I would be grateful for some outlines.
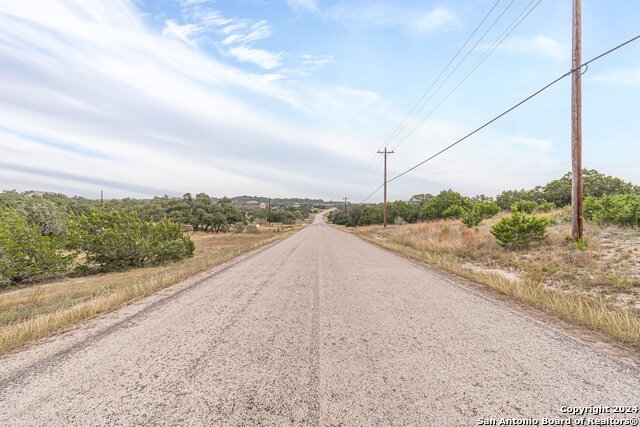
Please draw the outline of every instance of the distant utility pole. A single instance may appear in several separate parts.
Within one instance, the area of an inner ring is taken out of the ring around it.
[[[385,229],[387,225],[387,158],[388,154],[394,153],[394,151],[387,151],[387,149],[385,146],[384,151],[379,151],[376,153],[384,155],[384,199],[383,218],[383,222]]]
[[[346,222],[347,207],[347,203],[348,197],[345,196],[343,199],[344,201],[344,212],[345,220]]]
[[[270,228],[271,226],[270,214],[271,212],[271,200],[269,197],[268,202],[268,224]]]
[[[577,242],[583,235],[583,189],[582,166],[582,137],[581,114],[581,6],[581,0],[573,0],[572,63],[572,82],[571,111],[572,124],[571,128],[572,142],[572,235]]]
[[[104,206],[103,195],[103,190],[100,191],[101,195],[101,199],[100,197],[101,202],[101,206]]]

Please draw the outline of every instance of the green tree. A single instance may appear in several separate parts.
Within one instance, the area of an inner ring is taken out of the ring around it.
[[[500,212],[500,207],[492,201],[475,202],[470,209],[466,209],[460,217],[461,221],[468,227],[470,228],[479,226],[484,220],[493,216]]]
[[[463,208],[470,208],[470,201],[459,193],[452,190],[441,191],[437,196],[424,202],[420,208],[420,218],[424,220],[430,220],[444,218],[445,211],[452,206],[459,206]]]
[[[521,249],[540,244],[544,241],[547,227],[549,223],[549,218],[532,216],[516,211],[510,217],[504,218],[491,228],[491,232],[496,238],[499,245],[508,249]]]
[[[194,246],[190,238],[183,233],[180,225],[168,219],[164,219],[157,223],[143,221],[137,213],[129,213],[117,210],[105,209],[100,211],[92,210],[86,215],[73,216],[70,223],[68,241],[68,248],[85,254],[88,268],[96,267],[102,271],[120,270],[129,268],[178,260],[193,254]]]
[[[520,200],[516,202],[511,206],[511,210],[514,212],[523,212],[529,214],[533,213],[539,205],[534,201],[528,200]]]
[[[7,284],[11,282],[32,282],[59,275],[67,271],[70,263],[70,257],[62,255],[61,247],[47,235],[42,235],[39,227],[28,222],[26,218],[19,214],[14,210],[0,207],[0,284]]]

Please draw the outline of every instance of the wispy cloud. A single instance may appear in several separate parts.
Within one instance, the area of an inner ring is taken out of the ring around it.
[[[338,5],[331,8],[327,11],[327,16],[348,27],[401,27],[412,34],[425,34],[452,29],[459,26],[459,22],[455,14],[446,8],[438,7],[427,11],[414,8],[407,8],[380,3],[376,4],[363,3],[358,5]]]
[[[587,76],[588,80],[594,82],[599,82],[619,86],[640,88],[640,68],[617,68],[604,73],[593,76]]]
[[[245,18],[227,18],[219,11],[202,7],[203,1],[183,1],[183,17],[192,22],[180,25],[174,20],[167,20],[161,34],[165,37],[175,38],[193,47],[210,43],[214,45],[224,54],[241,62],[254,64],[265,70],[271,70],[282,65],[283,52],[274,52],[254,46],[257,42],[269,38],[273,33],[273,29],[266,20],[253,21]]]
[[[249,25],[246,20],[226,26],[220,32],[224,34],[230,34],[223,40],[222,44],[225,45],[239,44],[248,45],[260,40],[265,39],[271,36],[273,32],[271,26],[264,20],[262,20]]]
[[[554,39],[540,35],[532,37],[511,37],[507,39],[498,47],[498,51],[516,54],[531,55],[550,58],[557,61],[567,60],[571,57],[569,48],[563,45]],[[489,47],[486,44],[484,48]]]
[[[317,12],[318,10],[316,0],[286,0],[287,4],[295,11],[299,12],[302,11]]]
[[[194,28],[176,24],[171,35],[160,36],[141,21],[140,14],[127,0],[112,0],[107,7],[101,0],[88,0],[72,5],[65,1],[49,0],[44,8],[35,7],[36,1],[6,2],[0,15],[0,95],[0,150],[5,167],[0,168],[0,180],[5,187],[32,188],[39,182],[44,189],[62,189],[83,194],[95,194],[102,186],[110,196],[141,195],[203,191],[215,194],[239,194],[250,189],[256,193],[324,195],[351,174],[360,161],[358,154],[371,136],[368,132],[331,132],[313,121],[335,122],[347,117],[353,103],[344,101],[343,107],[333,105],[326,99],[333,96],[360,100],[363,105],[376,101],[374,93],[348,93],[348,89],[332,90],[325,96],[315,97],[307,86],[297,86],[276,73],[249,73],[222,63],[183,42],[177,34],[190,40],[198,39]],[[280,59],[266,55],[260,59],[244,45],[230,46],[239,57],[256,60],[266,67],[276,66]],[[298,111],[299,117],[308,114],[313,120],[291,121],[275,113],[279,110]],[[335,169],[336,177],[320,177],[329,163]],[[233,24],[218,14],[221,27]],[[309,61],[327,61],[309,56]],[[380,121],[372,113],[369,120]]]
[[[269,70],[281,66],[282,53],[275,53],[260,49],[251,48],[246,46],[238,46],[236,47],[232,47],[227,51],[230,55],[242,62],[250,62],[259,65],[261,68]]]
[[[167,37],[173,37],[178,39],[182,41],[191,46],[195,46],[196,42],[190,38],[191,35],[200,31],[200,26],[192,24],[179,25],[173,20],[166,20],[165,23],[165,27],[162,31],[162,36]]]

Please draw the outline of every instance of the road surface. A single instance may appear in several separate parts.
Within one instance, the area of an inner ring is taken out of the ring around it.
[[[616,405],[640,405],[640,371],[636,365],[617,359],[492,300],[476,294],[388,252],[323,224],[319,216],[314,224],[287,239],[198,279],[193,279],[55,338],[0,360],[0,425],[121,425],[426,426],[473,426],[479,418],[519,418],[561,416],[561,406]]]

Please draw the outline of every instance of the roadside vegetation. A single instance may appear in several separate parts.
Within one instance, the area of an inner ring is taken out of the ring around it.
[[[319,207],[314,205],[287,204],[289,201],[275,201],[271,209],[261,203],[238,205],[228,198],[214,199],[205,194],[175,198],[163,197],[145,200],[127,199],[104,202],[56,194],[0,192],[0,355],[38,339],[60,332],[77,323],[116,309],[141,297],[146,296],[254,249],[282,238],[299,229]]]
[[[417,195],[407,202],[389,203],[390,227],[382,228],[381,205],[349,207],[346,218],[342,212],[332,212],[328,219],[334,223],[348,225],[348,230],[376,244],[474,281],[568,321],[600,331],[617,340],[640,348],[640,206],[640,189],[632,184],[591,171],[585,171],[585,215],[587,219],[585,237],[577,243],[571,238],[570,198],[570,175],[531,190],[504,191],[494,199],[483,196],[467,198],[451,190],[435,195]]]
[[[144,200],[134,199],[111,200],[106,202],[46,193],[5,191],[0,194],[0,287],[30,284],[67,276],[75,276],[167,264],[191,257],[195,247],[188,233],[201,231],[213,233],[258,233],[261,226],[270,224],[289,225],[304,221],[312,211],[320,209],[314,205],[286,204],[287,200],[274,202],[272,210],[263,203],[240,205],[225,197],[216,199],[202,193],[193,197],[188,193],[179,198],[159,197]]]
[[[138,299],[228,261],[242,254],[278,240],[297,230],[300,226],[264,227],[259,233],[212,233],[196,232],[190,237],[195,246],[194,255],[188,259],[165,265],[160,265],[58,280],[52,282],[12,288],[0,294],[0,355],[4,354],[37,340],[63,331],[69,327],[101,314],[109,312]]]

